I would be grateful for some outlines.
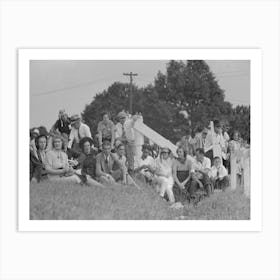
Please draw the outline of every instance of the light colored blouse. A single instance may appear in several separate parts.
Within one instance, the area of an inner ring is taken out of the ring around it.
[[[62,151],[51,150],[46,153],[46,168],[57,169],[66,168],[64,167],[68,166],[68,157],[66,153]]]
[[[169,158],[165,159],[159,157],[155,160],[156,172],[159,176],[170,177],[172,177],[172,171],[173,163],[173,159]]]

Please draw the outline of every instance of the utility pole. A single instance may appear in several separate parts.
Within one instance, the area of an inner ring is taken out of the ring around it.
[[[133,112],[133,94],[132,90],[133,76],[137,76],[139,74],[135,73],[129,72],[131,73],[123,73],[124,76],[129,76],[130,78],[130,91],[129,106],[129,112],[132,116]]]

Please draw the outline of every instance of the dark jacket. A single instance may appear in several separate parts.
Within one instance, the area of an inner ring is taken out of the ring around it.
[[[81,174],[84,175],[88,175],[92,177],[94,180],[96,177],[96,153],[92,148],[90,152],[90,153],[86,155],[86,154],[83,153],[81,159],[82,157],[81,164]]]
[[[44,178],[47,176],[47,172],[44,167],[42,160],[40,157],[40,155],[38,152],[38,159],[36,156],[31,150],[30,153],[30,182],[33,177],[39,182]]]

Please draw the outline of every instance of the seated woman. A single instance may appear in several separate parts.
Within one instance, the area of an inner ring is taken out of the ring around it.
[[[96,158],[96,175],[98,179],[98,181],[102,183],[103,184],[112,184],[116,182],[121,180],[123,183],[125,175],[125,174],[123,166],[121,162],[117,159],[116,155],[111,152],[111,144],[109,141],[105,140],[102,144],[102,152],[97,155]],[[118,166],[118,170],[113,170],[113,166],[114,166],[116,165]]]
[[[46,162],[47,135],[40,135],[35,138],[36,152],[37,153],[31,152],[30,153],[30,180],[37,182],[39,182],[44,179],[47,179],[47,172],[45,168]]]
[[[60,136],[54,136],[52,140],[52,143],[53,149],[48,151],[46,154],[46,163],[45,167],[47,172],[48,172],[48,176],[49,180],[56,182],[78,183],[82,183],[79,177],[75,174],[74,173],[73,169],[69,166],[67,154],[64,151],[64,149],[63,144],[64,146],[63,138]]]
[[[134,174],[135,172],[137,179],[138,177],[141,181],[145,181],[147,183],[151,182],[154,176],[153,171],[152,172],[155,163],[154,159],[150,154],[150,148],[149,146],[144,144],[143,146],[142,144],[142,155],[139,159],[135,161],[135,165]]]
[[[96,151],[92,148],[93,142],[92,138],[88,137],[85,137],[81,139],[79,143],[81,151],[82,151],[82,155],[79,157],[81,166],[81,175],[77,174],[84,184],[91,186],[104,187],[103,185],[99,183],[96,179]]]
[[[186,199],[189,199],[189,196],[194,194],[194,187],[192,184],[192,178],[191,174],[193,171],[193,158],[187,154],[183,147],[179,147],[177,150],[177,159],[174,160],[173,169],[173,177],[176,184],[179,188],[181,191],[179,195],[178,193],[178,198],[183,201]],[[184,194],[184,196],[181,195]]]
[[[174,181],[172,176],[172,172],[173,160],[170,156],[171,152],[168,148],[162,148],[160,154],[160,155],[155,161],[155,168],[154,172],[155,176],[154,183],[158,186],[157,190],[162,198],[163,196],[164,198],[165,192],[167,194],[169,201],[171,204],[175,203],[175,200],[173,192],[173,187]]]
[[[116,147],[116,156],[119,162],[122,164],[124,173],[123,183],[128,185],[132,185],[138,188],[139,188],[132,178],[128,173],[127,160],[125,156],[125,145],[121,143],[119,143]],[[120,169],[119,168],[118,164],[115,163],[113,167],[113,174],[114,172],[114,171],[119,172]]]
[[[210,173],[210,177],[214,187],[214,189],[221,190],[225,190],[229,185],[229,179],[227,169],[223,166],[222,161],[220,157],[215,157],[214,160],[214,164],[211,169]]]

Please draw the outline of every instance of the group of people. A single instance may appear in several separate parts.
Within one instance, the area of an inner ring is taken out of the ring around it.
[[[135,146],[134,123],[138,119],[134,116],[129,118],[127,113],[122,111],[117,115],[118,123],[114,124],[108,113],[102,113],[102,119],[98,124],[96,139],[98,144],[94,146],[94,138],[88,125],[84,124],[79,115],[74,115],[69,118],[65,110],[60,110],[58,118],[48,134],[41,134],[38,128],[30,131],[30,180],[36,182],[47,180],[54,182],[74,183],[89,186],[102,187],[116,183],[131,185],[139,188],[139,182],[143,181],[147,185],[153,187],[160,196],[166,199],[172,204],[179,200],[190,199],[200,196],[210,196],[214,189],[223,190],[229,185],[229,151],[240,144],[240,138],[237,131],[234,135],[234,139],[230,140],[229,134],[223,130],[219,121],[215,121],[213,130],[206,128],[202,130],[197,130],[193,138],[188,132],[177,144],[178,148],[176,156],[166,147],[158,147],[158,153],[154,153],[151,145],[145,143],[142,147],[142,154],[140,158],[135,158]]]

